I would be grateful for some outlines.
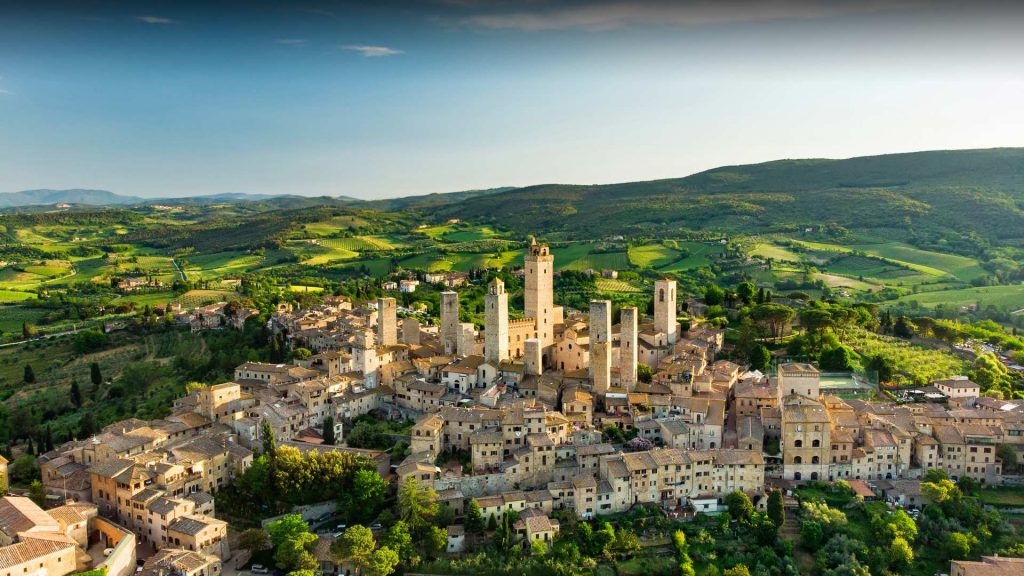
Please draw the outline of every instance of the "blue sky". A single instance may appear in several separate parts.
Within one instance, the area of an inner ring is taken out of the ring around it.
[[[1012,3],[914,0],[824,2],[784,0],[770,2],[481,0],[274,3],[254,1],[0,2],[0,192],[39,188],[97,188],[141,196],[173,196],[233,192],[343,195],[370,198],[551,182],[596,183],[675,177],[722,165],[801,157],[844,157],[902,151],[1024,145],[1024,13]]]

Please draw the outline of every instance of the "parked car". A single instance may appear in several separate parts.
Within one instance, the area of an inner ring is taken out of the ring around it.
[[[269,569],[264,566],[260,564],[255,564],[251,566],[250,570],[252,574],[259,574],[264,575],[269,574]]]

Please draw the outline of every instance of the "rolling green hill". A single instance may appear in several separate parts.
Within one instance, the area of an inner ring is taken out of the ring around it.
[[[498,221],[521,232],[541,231],[562,233],[574,237],[614,234],[663,234],[680,229],[730,231],[791,231],[828,224],[854,229],[897,229],[927,238],[971,234],[996,242],[1024,238],[1024,148],[924,152],[832,160],[785,160],[752,165],[722,167],[679,179],[590,186],[547,184],[462,199],[423,210],[438,217]]]

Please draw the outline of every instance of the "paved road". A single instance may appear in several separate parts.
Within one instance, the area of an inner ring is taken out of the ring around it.
[[[183,271],[183,270],[178,264],[175,259],[172,259],[172,264],[176,269],[182,281],[184,282],[186,281],[186,277]]]
[[[32,342],[44,340],[49,338],[73,334],[75,334],[84,329],[85,328],[76,328],[71,330],[53,333],[48,334],[27,340],[23,340],[1,344],[0,347],[20,346]]]

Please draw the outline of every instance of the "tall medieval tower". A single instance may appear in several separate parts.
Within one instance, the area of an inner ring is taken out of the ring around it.
[[[497,363],[509,358],[508,298],[503,281],[495,277],[488,286],[488,290],[485,296],[485,359],[490,362]]]
[[[378,298],[377,337],[378,343],[382,345],[388,346],[397,344],[398,340],[397,335],[397,304],[395,298],[387,297]]]
[[[611,302],[607,300],[593,300],[590,304],[590,374],[593,386],[593,393],[601,395],[606,394],[611,383],[611,360],[612,342],[611,319]]]
[[[525,276],[524,313],[526,317],[535,319],[537,336],[544,347],[554,344],[554,317],[553,284],[554,257],[546,245],[538,245],[535,239],[531,237],[531,242],[524,260],[526,272]]]
[[[620,384],[627,392],[631,392],[635,387],[637,380],[638,350],[638,308],[630,306],[621,308],[620,329]]]
[[[654,326],[656,331],[666,333],[670,344],[676,344],[678,327],[676,320],[676,281],[664,279],[655,282],[655,300],[654,304],[655,320]]]
[[[441,293],[440,309],[440,316],[441,320],[440,333],[445,355],[455,355],[458,351],[458,343],[462,334],[462,330],[459,320],[459,300],[458,293],[453,291],[445,291]]]

